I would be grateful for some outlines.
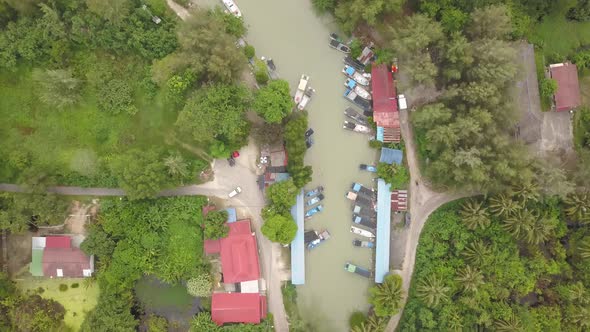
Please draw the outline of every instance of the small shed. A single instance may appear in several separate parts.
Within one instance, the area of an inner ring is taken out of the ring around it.
[[[557,89],[554,95],[555,111],[569,111],[581,106],[581,98],[578,77],[576,65],[569,62],[553,64],[549,66],[550,77],[557,82]]]
[[[386,148],[382,148],[381,150],[381,154],[379,162],[382,163],[392,164],[395,163],[399,165],[401,165],[401,164],[403,160],[403,153],[401,150]]]

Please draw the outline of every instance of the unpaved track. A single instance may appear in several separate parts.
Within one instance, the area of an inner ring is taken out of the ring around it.
[[[412,130],[409,124],[409,119],[408,110],[400,111],[402,136],[406,147],[406,155],[411,177],[411,183],[409,188],[411,221],[409,228],[402,268],[398,273],[402,278],[402,287],[404,294],[403,302],[405,303],[409,289],[414,268],[417,247],[422,229],[429,215],[442,205],[448,202],[471,195],[467,193],[454,193],[450,192],[438,193],[429,189],[421,177]],[[389,332],[393,332],[397,326],[403,312],[403,307],[400,312],[391,318],[385,331]]]

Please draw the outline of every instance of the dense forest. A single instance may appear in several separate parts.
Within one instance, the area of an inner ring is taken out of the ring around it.
[[[492,329],[498,331],[580,331],[590,328],[587,287],[590,283],[588,246],[590,238],[587,225],[590,200],[587,194],[573,194],[563,200],[542,195],[536,186],[526,186],[493,196],[449,203],[431,215],[422,233],[416,258],[416,270],[400,327],[401,331],[416,331],[478,329]]]
[[[237,84],[248,61],[243,51],[235,46],[237,37],[245,32],[242,21],[219,10],[196,11],[190,21],[180,22],[169,10],[164,1],[113,1],[55,0],[57,1],[2,2],[0,8],[0,106],[2,114],[0,181],[25,184],[32,186],[60,184],[86,186],[123,187],[132,198],[150,197],[164,187],[199,181],[198,173],[207,168],[211,158],[229,156],[229,152],[247,143],[249,125],[245,117],[251,95],[249,90]]]

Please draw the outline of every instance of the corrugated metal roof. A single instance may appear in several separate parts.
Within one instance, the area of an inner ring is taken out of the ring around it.
[[[70,248],[71,246],[71,238],[67,236],[47,236],[46,238],[46,242],[45,247],[48,248]]]
[[[381,151],[380,162],[390,164],[395,163],[399,165],[402,163],[403,159],[403,153],[401,150],[386,148],[382,148]]]
[[[66,277],[84,277],[84,273],[83,270],[91,270],[91,258],[87,256],[79,248],[46,248],[43,252],[42,264],[43,268],[43,274],[46,278],[50,276],[54,277],[58,276],[58,270],[62,270],[63,276]]]
[[[373,104],[373,118],[376,124],[382,127],[399,128],[399,118],[398,107],[396,97],[396,90],[391,71],[383,64],[381,65],[372,66],[372,82]]]
[[[255,237],[252,233],[244,234],[231,234],[232,225],[230,223],[230,235],[221,239],[221,258],[223,277],[223,283],[234,283],[259,279],[260,274],[259,269],[259,262],[257,245]]]
[[[33,249],[32,252],[32,259],[31,263],[29,267],[29,270],[32,276],[42,277],[43,275],[42,261],[43,253],[44,249]]]
[[[298,226],[297,232],[295,237],[291,244],[291,262],[292,284],[297,285],[301,285],[305,284],[305,255],[304,232],[304,200],[303,189],[297,197],[296,203],[291,209],[291,213]]]
[[[581,105],[580,89],[576,65],[568,62],[564,63],[550,65],[550,73],[552,78],[556,80],[558,86],[554,97],[557,111],[567,111],[575,108]]]
[[[212,295],[211,306],[211,315],[212,319],[216,324],[221,325],[225,323],[247,323],[258,324],[263,316],[262,311],[263,302],[260,297],[260,294],[244,293],[215,293]]]
[[[375,268],[375,283],[382,283],[384,278],[389,272],[390,240],[391,207],[391,196],[390,185],[385,183],[383,179],[378,179],[377,218]]]

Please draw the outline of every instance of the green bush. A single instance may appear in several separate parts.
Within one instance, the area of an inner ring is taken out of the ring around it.
[[[255,48],[251,45],[246,45],[244,48],[244,53],[248,59],[252,59],[255,55]]]
[[[556,80],[549,78],[542,78],[540,82],[540,88],[539,86],[541,96],[545,98],[547,98],[553,96],[553,95],[557,89],[557,84]]]
[[[42,287],[38,287],[36,290],[37,293],[40,294],[44,293],[45,289]]]
[[[255,78],[258,84],[262,85],[266,84],[269,80],[268,72],[267,69],[266,64],[261,60],[256,58],[254,68],[255,66]]]
[[[70,288],[78,288],[79,287],[79,283],[72,283],[70,286]]]
[[[364,313],[360,311],[353,311],[350,316],[349,319],[349,325],[350,329],[357,328],[361,326],[367,319],[367,315]]]
[[[64,292],[68,290],[68,285],[64,284],[60,284],[59,287],[59,291]]]

